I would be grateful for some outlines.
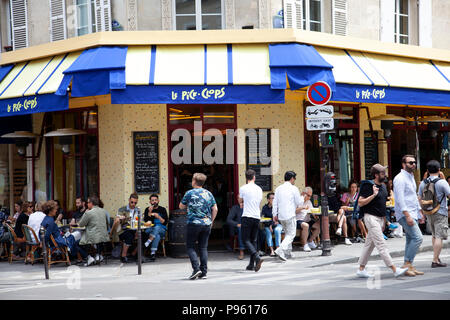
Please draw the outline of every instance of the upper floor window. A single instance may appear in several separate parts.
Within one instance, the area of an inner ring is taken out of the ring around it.
[[[396,43],[408,44],[409,42],[409,0],[395,0],[395,27],[394,38]]]
[[[223,23],[223,17],[222,13],[223,4],[223,0],[176,0],[174,3],[174,26],[176,30],[207,30],[222,29]]]
[[[95,32],[106,31],[112,31],[111,20],[111,9],[110,0],[74,0],[76,8],[76,31],[77,36],[81,36],[87,34]]]
[[[284,22],[285,28],[290,28],[307,30],[312,31],[322,31],[322,0],[284,0]]]

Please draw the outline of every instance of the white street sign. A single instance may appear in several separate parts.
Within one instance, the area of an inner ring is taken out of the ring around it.
[[[306,120],[307,128],[308,131],[321,130],[333,130],[334,128],[334,119],[332,118],[321,118],[317,119],[308,119]]]
[[[310,106],[306,108],[306,111],[305,118],[310,119],[325,118],[329,118],[333,117],[334,113],[334,107],[331,105],[324,105],[320,106]]]

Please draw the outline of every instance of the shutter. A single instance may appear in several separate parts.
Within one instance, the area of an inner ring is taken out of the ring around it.
[[[332,14],[333,28],[333,34],[345,36],[347,35],[347,0],[333,0],[332,3],[332,10],[333,16]]]
[[[28,32],[27,9],[27,0],[10,0],[11,21],[12,31],[12,38],[13,50],[24,48],[28,46]]]
[[[302,1],[284,0],[283,9],[284,20],[284,24],[285,28],[302,29],[303,29],[302,19],[303,13],[303,8]]]
[[[67,39],[66,25],[65,2],[65,0],[49,0],[50,6],[50,42],[61,40]]]
[[[111,31],[112,29],[111,14],[111,9],[110,0],[95,0],[95,16],[96,26],[97,32],[106,31]]]

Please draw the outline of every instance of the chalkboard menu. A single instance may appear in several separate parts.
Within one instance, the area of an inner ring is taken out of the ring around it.
[[[134,173],[135,191],[139,194],[159,193],[160,186],[159,185],[159,139],[157,131],[149,131],[147,132],[133,132],[134,156]]]
[[[378,148],[378,132],[373,132],[373,134],[376,139],[375,141],[373,140],[372,135],[370,131],[365,131],[364,134],[364,143],[365,165],[365,175],[366,179],[370,179],[371,177],[370,170],[373,165],[377,163],[379,163]]]
[[[269,158],[271,157],[271,133],[270,129],[246,129],[246,157],[247,169],[253,169],[256,173],[256,179],[255,183],[262,188],[263,191],[272,191],[272,174],[267,174],[271,167],[271,162]]]

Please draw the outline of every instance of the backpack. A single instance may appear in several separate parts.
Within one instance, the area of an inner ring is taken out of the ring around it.
[[[355,201],[353,213],[352,218],[355,220],[362,219],[364,215],[365,214],[361,212],[360,207],[358,201],[359,201],[360,193],[360,191]],[[374,185],[374,184],[373,180],[362,180],[360,183],[360,190],[361,190],[363,185],[365,184],[369,184]]]
[[[424,214],[428,215],[432,215],[436,213],[440,208],[440,204],[444,198],[446,194],[439,202],[436,194],[435,184],[441,179],[438,177],[432,181],[429,177],[425,181],[424,179],[425,187],[420,195],[420,199],[421,198],[419,202],[421,207]]]

